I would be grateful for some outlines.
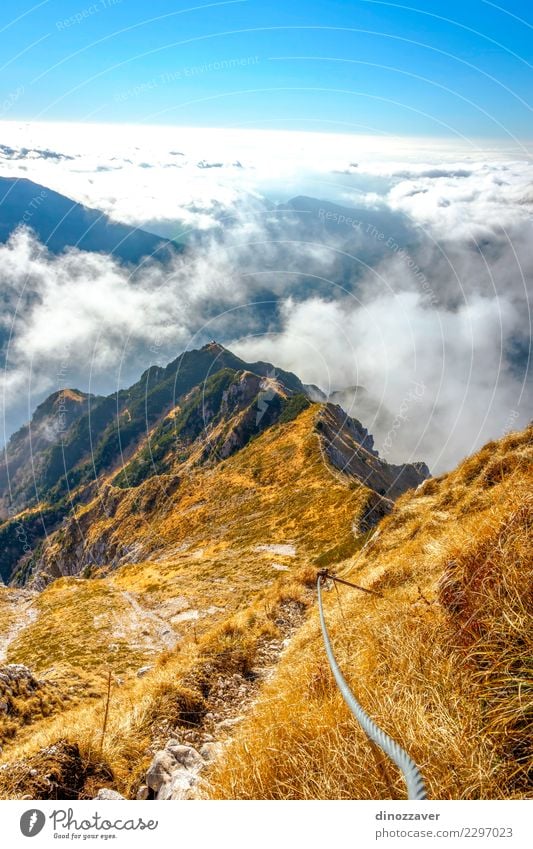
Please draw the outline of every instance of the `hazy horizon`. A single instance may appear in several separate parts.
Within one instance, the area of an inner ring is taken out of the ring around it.
[[[236,0],[172,9],[162,0],[150,4],[104,0],[79,8],[60,0],[25,8],[7,1],[0,33],[6,52],[0,114],[0,177],[31,180],[44,188],[40,212],[54,216],[52,191],[105,214],[113,220],[183,244],[187,248],[164,262],[149,260],[134,268],[105,253],[77,251],[75,243],[51,252],[33,230],[38,214],[22,207],[21,221],[7,221],[6,240],[0,247],[6,365],[2,380],[5,435],[29,418],[36,404],[65,381],[87,391],[109,392],[132,383],[151,362],[169,361],[182,350],[215,337],[245,358],[268,360],[329,391],[362,384],[370,398],[353,411],[375,435],[378,448],[386,444],[393,423],[403,411],[389,454],[391,460],[425,459],[434,470],[448,469],[487,440],[528,422],[531,416],[529,280],[533,271],[531,244],[533,135],[529,83],[533,57],[527,12],[518,1],[501,6],[482,0],[469,4],[433,0],[420,9],[380,2],[285,4]],[[354,212],[336,214],[329,203]]]

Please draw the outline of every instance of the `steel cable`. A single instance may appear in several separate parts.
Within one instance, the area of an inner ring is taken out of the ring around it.
[[[325,621],[321,591],[321,583],[324,575],[319,573],[317,581],[318,601],[321,626],[325,648],[331,670],[342,695],[352,713],[369,738],[376,743],[401,771],[405,779],[408,793],[408,800],[422,800],[427,798],[424,782],[418,767],[406,752],[374,722],[360,705],[351,691],[347,682],[341,672],[334,655]]]

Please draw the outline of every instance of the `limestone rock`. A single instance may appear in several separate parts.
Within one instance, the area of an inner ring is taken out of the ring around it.
[[[173,741],[170,741],[167,745],[165,751],[169,752],[176,761],[184,767],[188,769],[200,769],[203,765],[203,760],[199,753],[191,746],[184,745]]]
[[[100,800],[125,800],[125,797],[116,791],[106,788],[101,788],[98,792],[95,799]]]
[[[204,760],[208,762],[214,761],[218,757],[221,752],[223,747],[222,744],[214,742],[207,742],[202,745],[199,751],[199,753]]]
[[[181,800],[190,798],[192,789],[197,782],[197,775],[186,769],[180,769],[173,774],[170,789],[170,794],[169,798],[172,800]]]
[[[139,678],[143,677],[154,668],[154,664],[150,664],[140,668],[135,675]]]
[[[244,720],[244,716],[236,716],[238,717],[229,718],[225,719],[218,723],[217,727],[222,730],[229,730],[236,726]]]
[[[157,793],[156,798],[157,800],[164,801],[171,799],[171,785],[170,781],[166,781],[168,782],[163,783]]]
[[[146,776],[146,785],[157,793],[163,784],[168,783],[176,763],[175,759],[170,752],[162,750],[156,753],[148,770]]]

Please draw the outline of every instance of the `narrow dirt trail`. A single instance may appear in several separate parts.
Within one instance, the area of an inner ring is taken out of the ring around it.
[[[4,633],[0,634],[0,663],[5,663],[7,659],[7,654],[10,646],[21,632],[34,622],[38,616],[38,611],[32,606],[37,594],[30,591],[21,590],[15,593],[11,599],[14,609],[14,620]]]
[[[146,784],[140,788],[138,798],[177,799],[199,799],[208,797],[208,778],[201,775],[206,767],[222,757],[237,728],[254,706],[262,687],[275,673],[280,660],[291,639],[307,617],[309,606],[294,602],[288,601],[281,604],[276,622],[280,636],[262,640],[257,649],[251,674],[245,676],[239,673],[215,675],[210,681],[209,693],[207,697],[208,710],[199,728],[161,728],[152,746],[154,758],[146,776]]]

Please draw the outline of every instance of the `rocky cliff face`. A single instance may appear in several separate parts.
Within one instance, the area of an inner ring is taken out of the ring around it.
[[[214,342],[199,351],[188,352],[165,368],[153,367],[143,374],[138,383],[107,398],[96,398],[69,390],[53,395],[36,412],[31,423],[9,442],[3,469],[5,485],[9,474],[13,496],[21,511],[0,524],[0,572],[5,582],[28,583],[40,588],[52,579],[140,560],[151,546],[140,534],[134,539],[124,532],[121,517],[125,510],[150,520],[166,509],[174,493],[182,494],[190,477],[207,476],[210,469],[242,451],[253,440],[275,426],[287,426],[313,403],[298,377],[266,363],[247,364]],[[390,509],[391,502],[408,488],[419,484],[429,474],[423,465],[393,466],[380,460],[374,448],[372,437],[362,425],[333,404],[315,404],[315,431],[323,462],[343,477],[368,489],[368,511],[360,527],[369,527]]]
[[[349,417],[340,406],[328,403],[324,408],[318,427],[326,456],[335,468],[356,479],[390,502],[392,502],[407,490],[417,486],[430,476],[429,468],[423,462],[398,465],[390,464],[380,459],[378,453],[374,448],[374,439],[359,422]]]

